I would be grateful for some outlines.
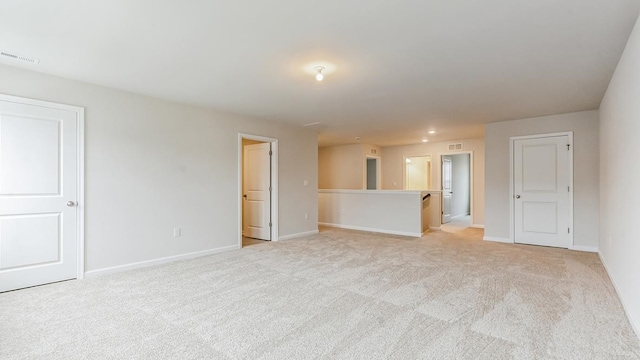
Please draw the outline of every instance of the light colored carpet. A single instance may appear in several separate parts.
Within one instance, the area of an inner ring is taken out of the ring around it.
[[[480,240],[483,231],[471,228],[454,232],[436,231],[417,239],[323,228],[319,235],[281,242],[267,242],[232,252],[79,281],[66,282],[0,294],[0,359],[449,359],[640,359],[640,342],[631,329],[613,287],[596,255],[541,247],[488,243]]]

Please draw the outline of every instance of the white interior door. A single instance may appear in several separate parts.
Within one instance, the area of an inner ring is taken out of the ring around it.
[[[78,160],[78,133],[79,120],[76,112],[28,104],[0,99],[0,292],[64,280],[76,278],[78,266],[77,242]]]
[[[443,204],[442,209],[442,224],[447,223],[451,221],[451,217],[452,197],[453,196],[452,189],[452,163],[450,157],[442,157],[442,192],[443,196],[442,199]]]
[[[566,248],[570,247],[570,213],[570,164],[569,137],[565,135],[539,138],[514,140],[514,234],[516,243],[561,247]]]
[[[244,146],[244,167],[243,172],[244,192],[243,196],[244,200],[243,229],[244,236],[254,238],[271,241],[271,143],[262,143],[260,144],[248,145]]]

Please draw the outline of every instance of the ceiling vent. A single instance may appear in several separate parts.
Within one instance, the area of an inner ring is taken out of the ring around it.
[[[448,144],[448,150],[451,151],[458,151],[463,150],[463,144],[461,143],[457,143],[453,144]]]
[[[0,50],[0,56],[9,58],[33,64],[38,64],[41,60],[37,59],[20,55]]]

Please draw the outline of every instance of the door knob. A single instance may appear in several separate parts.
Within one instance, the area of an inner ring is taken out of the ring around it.
[[[515,198],[518,199],[521,197],[520,195],[516,195]]]
[[[245,194],[242,196],[245,198],[247,198],[247,195]]]
[[[72,207],[76,205],[74,201],[69,201],[65,204],[69,207]]]

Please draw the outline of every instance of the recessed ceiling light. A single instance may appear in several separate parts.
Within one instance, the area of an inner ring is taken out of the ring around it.
[[[428,139],[422,139],[423,144],[424,143],[428,142]]]
[[[430,134],[435,134],[436,131],[435,130],[431,130],[427,132]]]
[[[406,158],[406,160],[405,160],[407,164],[411,163],[411,159],[410,158]]]

